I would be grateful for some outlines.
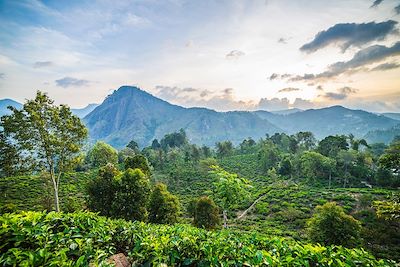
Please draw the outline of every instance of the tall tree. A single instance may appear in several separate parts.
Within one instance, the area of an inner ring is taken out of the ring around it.
[[[217,142],[216,145],[217,150],[217,154],[219,157],[223,157],[227,156],[232,155],[234,149],[233,145],[231,141],[224,141],[220,142]]]
[[[10,107],[12,114],[1,117],[1,126],[4,130],[4,135],[15,145],[16,149],[26,156],[31,158],[34,169],[45,169],[49,174],[53,185],[55,206],[56,211],[60,211],[59,191],[60,181],[63,173],[71,168],[79,156],[78,152],[87,136],[88,131],[77,116],[72,114],[69,107],[65,105],[56,106],[50,98],[44,93],[38,91],[34,100],[28,100],[20,110]]]
[[[247,197],[248,193],[249,182],[243,178],[239,178],[237,174],[230,173],[217,166],[214,166],[211,172],[216,178],[216,182],[214,182],[214,198],[222,209],[223,211],[224,228],[228,227],[227,226],[228,218],[228,211],[232,210],[238,204]]]

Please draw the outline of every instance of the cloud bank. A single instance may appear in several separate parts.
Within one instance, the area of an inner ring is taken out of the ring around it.
[[[71,87],[77,87],[88,86],[90,83],[90,81],[82,79],[79,79],[71,77],[64,77],[64,78],[56,80],[55,81],[56,85],[60,87],[66,88]]]
[[[364,23],[356,24],[358,23],[343,23],[337,24],[324,31],[319,32],[312,41],[300,47],[300,50],[307,53],[311,53],[332,44],[337,45],[341,48],[342,52],[344,52],[349,48],[353,46],[356,47],[360,47],[365,44],[375,41],[383,40],[389,35],[397,32],[395,28],[397,22],[393,20],[390,20],[378,23],[374,22]]]

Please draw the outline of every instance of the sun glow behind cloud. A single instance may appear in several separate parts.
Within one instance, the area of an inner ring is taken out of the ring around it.
[[[400,111],[400,87],[399,56],[394,56],[364,67],[372,68],[382,65],[379,69],[372,71],[360,70],[354,73],[348,72],[330,78],[291,81],[279,78],[270,79],[272,74],[291,75],[317,74],[325,72],[333,63],[350,61],[358,51],[373,45],[392,46],[399,40],[397,18],[393,9],[396,4],[392,1],[384,1],[374,8],[369,7],[374,3],[367,1],[307,1],[307,6],[301,1],[256,1],[137,1],[46,1],[25,0],[21,1],[1,1],[0,71],[3,75],[0,81],[1,97],[15,98],[20,101],[33,95],[36,89],[48,91],[57,102],[78,106],[101,101],[110,91],[124,84],[133,84],[162,97],[159,88],[198,88],[191,92],[170,91],[168,101],[187,106],[204,106],[222,110],[265,108],[272,105],[279,107],[317,107],[335,104],[342,104],[352,107],[363,107],[363,99],[367,99],[364,108],[376,111]],[[357,93],[348,94],[342,99],[326,98],[327,93],[336,94],[344,87],[357,88]],[[363,39],[354,39],[352,34],[348,35],[342,34],[343,28],[363,32]],[[305,45],[319,43],[324,36],[324,45],[305,51],[299,49]],[[318,39],[317,34],[323,31],[328,33]],[[298,88],[299,90],[281,91],[285,88]],[[212,92],[206,96],[200,94],[204,91]],[[232,88],[229,94],[224,93],[227,88]],[[373,98],[379,104],[373,105]],[[351,44],[344,49],[346,42]]]

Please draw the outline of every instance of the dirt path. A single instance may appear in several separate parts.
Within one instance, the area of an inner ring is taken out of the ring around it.
[[[249,206],[250,207],[246,209],[241,215],[236,218],[238,220],[242,219],[248,212],[249,211],[253,208],[256,203],[268,193],[269,192],[267,192],[262,194]]]

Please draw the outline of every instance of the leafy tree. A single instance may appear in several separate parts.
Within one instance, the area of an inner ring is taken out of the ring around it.
[[[329,136],[320,141],[318,145],[317,150],[320,154],[333,158],[335,158],[340,150],[348,150],[348,148],[347,137],[343,135],[340,136],[338,135],[334,136]]]
[[[128,147],[126,147],[122,149],[118,152],[118,163],[124,163],[127,158],[130,157],[134,157],[137,153],[132,149]]]
[[[278,149],[276,145],[270,141],[266,141],[262,146],[258,154],[258,158],[261,165],[261,167],[263,171],[267,171],[271,168],[276,167],[280,159],[280,154]]]
[[[234,147],[231,141],[224,141],[222,142],[218,142],[216,143],[217,153],[218,157],[225,157],[233,154]]]
[[[169,192],[166,185],[162,183],[157,183],[154,188],[152,192],[150,197],[149,214],[149,221],[153,223],[168,224],[172,224],[177,222],[179,213],[179,208],[180,204],[178,198]]]
[[[295,136],[295,138],[297,141],[300,149],[305,150],[310,150],[315,148],[316,140],[312,132],[298,132]]]
[[[342,208],[333,202],[328,202],[321,206],[316,207],[314,215],[307,222],[307,230],[309,238],[314,242],[320,243],[324,245],[340,245],[348,247],[353,247],[359,245],[360,239],[361,223],[350,215],[345,214]]]
[[[119,175],[119,171],[115,167],[113,164],[109,163],[100,169],[96,178],[92,180],[88,183],[87,189],[87,193],[88,197],[87,204],[89,209],[98,212],[104,216],[111,216],[113,213],[110,207],[112,206],[117,188],[115,186],[115,177]]]
[[[355,164],[356,156],[357,158],[356,151],[352,150],[342,150],[338,152],[337,157],[337,161],[342,164],[344,169],[343,182],[343,187],[346,187],[346,184],[350,175],[349,172],[349,167],[353,166]]]
[[[290,156],[287,155],[281,160],[279,168],[279,174],[286,176],[291,176],[292,172],[293,172],[293,168],[292,163],[290,159]]]
[[[179,130],[181,131],[168,134],[167,133],[161,141],[161,147],[165,150],[167,150],[169,148],[173,148],[177,147],[178,148],[183,146],[187,144],[188,142],[186,134],[184,130],[182,129]]]
[[[239,178],[237,174],[230,173],[215,165],[211,173],[218,179],[214,184],[215,187],[214,192],[214,198],[222,209],[223,211],[224,228],[226,228],[228,219],[227,215],[228,211],[232,210],[238,204],[244,199],[246,198],[248,194],[247,190],[249,186],[248,181],[243,178]]]
[[[301,175],[309,180],[314,182],[321,178],[327,179],[331,180],[331,174],[335,164],[335,161],[316,152],[310,151],[306,151],[300,158],[300,165]]]
[[[211,153],[211,149],[207,146],[202,146],[201,149],[201,151],[205,159],[206,158],[211,157],[212,151]]]
[[[384,154],[379,158],[379,164],[384,168],[392,170],[394,174],[399,175],[400,175],[400,141],[398,141],[390,144],[390,146],[386,149]]]
[[[152,176],[151,175],[151,170],[148,162],[146,157],[142,155],[134,155],[136,156],[126,158],[124,166],[125,166],[125,170],[130,169],[128,168],[134,169],[138,168],[139,169],[148,177]]]
[[[118,162],[118,151],[108,144],[102,141],[99,141],[95,143],[95,145],[89,151],[87,155],[86,161],[93,167],[99,167],[104,166],[108,163],[110,163],[116,165]]]
[[[140,152],[138,143],[133,140],[132,140],[125,146],[128,148],[132,149],[135,153],[139,153]]]
[[[10,107],[12,113],[1,118],[1,127],[3,127],[5,137],[14,145],[16,150],[27,157],[32,163],[31,168],[39,170],[44,168],[49,174],[53,185],[56,211],[60,211],[59,198],[59,187],[62,174],[71,169],[79,155],[78,153],[83,143],[87,136],[87,130],[78,117],[72,114],[69,107],[65,105],[56,106],[52,100],[44,93],[38,91],[34,100],[28,100],[20,110]]]
[[[196,227],[208,229],[215,229],[220,223],[219,209],[216,205],[213,200],[206,196],[204,196],[191,202],[190,206],[189,211],[194,218],[193,223]]]
[[[240,147],[240,152],[243,153],[248,153],[252,152],[252,151],[255,147],[256,146],[256,142],[250,137],[248,138],[243,140],[241,144],[239,145]]]
[[[148,214],[147,209],[150,193],[150,179],[139,169],[131,169],[129,168],[123,173],[115,178],[114,181],[115,194],[114,199],[110,207],[112,216],[118,218],[123,218],[129,220],[136,220],[143,221],[147,220]]]

